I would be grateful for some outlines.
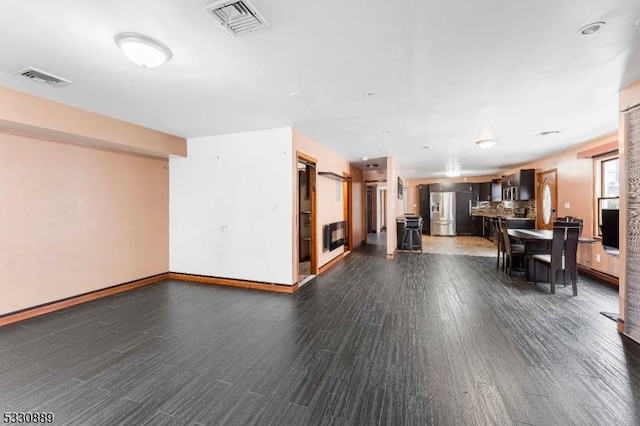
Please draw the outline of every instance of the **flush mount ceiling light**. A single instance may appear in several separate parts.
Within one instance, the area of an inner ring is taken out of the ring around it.
[[[489,126],[486,124],[483,128],[479,137],[474,143],[478,145],[481,149],[489,149],[495,146],[497,141],[493,132]]]
[[[551,130],[547,131],[543,131],[538,134],[540,136],[547,136],[559,134],[561,132],[558,130]]]
[[[172,54],[168,47],[162,43],[149,37],[140,34],[129,32],[116,34],[114,40],[123,52],[127,58],[137,65],[146,68],[153,68],[157,67],[171,58]]]
[[[579,33],[583,35],[590,35],[596,32],[601,29],[605,24],[606,26],[605,22],[595,22],[584,26],[578,30]]]
[[[363,94],[364,97],[375,97],[379,94],[377,92],[373,91],[368,91]]]
[[[453,170],[445,172],[445,175],[448,177],[459,177],[461,174],[462,173],[458,170]]]

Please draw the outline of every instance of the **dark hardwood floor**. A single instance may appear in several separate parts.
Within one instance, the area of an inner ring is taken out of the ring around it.
[[[581,276],[578,297],[571,297],[571,288],[560,286],[553,296],[545,283],[535,286],[497,271],[494,258],[429,254],[399,254],[394,261],[385,260],[383,246],[366,246],[292,295],[172,281],[146,287],[0,328],[0,411],[47,411],[55,413],[56,424],[107,425],[219,424],[294,425],[314,424],[373,425],[533,424],[537,425],[640,424],[640,347],[616,333],[616,323],[598,312],[618,312],[617,290]]]

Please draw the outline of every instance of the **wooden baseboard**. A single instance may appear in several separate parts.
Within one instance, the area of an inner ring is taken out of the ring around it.
[[[619,286],[619,278],[602,272],[596,270],[586,266],[578,264],[577,267],[579,272],[592,276],[615,286]]]
[[[321,274],[325,272],[340,262],[345,258],[346,254],[342,253],[333,259],[322,266],[318,269],[318,274]]]
[[[178,273],[172,272],[168,274],[170,279],[201,283],[227,286],[251,289],[266,291],[285,293],[294,293],[299,289],[297,284],[291,286],[278,284],[247,281],[216,277]]]
[[[163,273],[157,275],[113,286],[57,301],[12,313],[0,316],[0,326],[3,326],[59,310],[79,304],[106,297],[169,279],[169,273]]]

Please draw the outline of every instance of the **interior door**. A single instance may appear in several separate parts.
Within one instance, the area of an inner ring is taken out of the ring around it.
[[[557,169],[537,173],[536,198],[536,228],[541,229],[553,229],[553,224],[556,220],[557,216]]]

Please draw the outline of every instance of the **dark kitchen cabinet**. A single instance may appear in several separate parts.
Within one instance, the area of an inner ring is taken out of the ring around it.
[[[456,183],[455,186],[455,191],[458,192],[470,192],[472,195],[472,201],[478,201],[479,199],[479,184],[477,183],[468,183],[464,182],[462,183]]]
[[[473,216],[471,216],[472,192],[456,192],[456,235],[472,235],[473,229]]]
[[[491,182],[483,182],[478,185],[478,200],[481,201],[492,201]]]
[[[531,200],[535,199],[535,169],[524,169],[519,172],[519,179],[518,183],[519,189],[518,200]]]
[[[501,179],[495,179],[490,183],[491,185],[491,201],[502,201],[502,183]]]
[[[453,183],[435,183],[429,185],[429,191],[432,192],[454,192],[455,188]]]
[[[426,235],[430,235],[430,194],[429,185],[418,185],[419,193],[419,214],[423,217],[423,222],[422,233]]]
[[[535,169],[523,169],[514,174],[502,177],[502,189],[511,188],[515,188],[515,200],[531,200],[535,199]]]
[[[475,236],[483,236],[484,232],[484,217],[482,216],[472,216],[472,235]]]

